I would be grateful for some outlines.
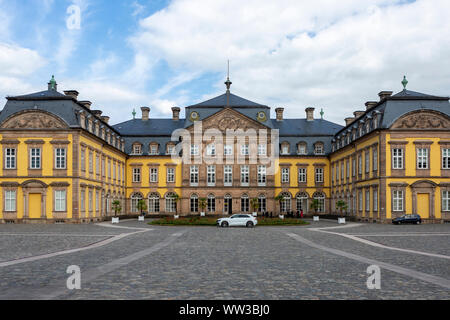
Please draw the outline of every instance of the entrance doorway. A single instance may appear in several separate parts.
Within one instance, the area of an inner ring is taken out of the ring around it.
[[[37,219],[41,218],[41,195],[40,193],[38,194],[29,194],[29,207],[28,205],[29,211],[29,218],[32,219]]]
[[[423,220],[429,218],[430,199],[430,195],[427,193],[418,193],[417,196],[417,214],[419,214]]]
[[[232,197],[230,195],[226,195],[224,198],[224,213],[228,215],[231,215],[232,213]]]

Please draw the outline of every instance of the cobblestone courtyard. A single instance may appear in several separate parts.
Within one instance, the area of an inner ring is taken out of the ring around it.
[[[191,227],[157,227],[129,220],[113,226],[109,223],[84,225],[0,225],[0,299],[450,299],[450,225],[410,225],[348,224],[343,227],[332,221],[311,222],[311,226],[293,227],[259,227],[251,229],[239,228]],[[381,289],[369,290],[366,285],[368,265],[377,264],[381,269]],[[67,268],[72,265],[80,266],[81,273],[81,290],[71,290],[66,287],[68,277]]]

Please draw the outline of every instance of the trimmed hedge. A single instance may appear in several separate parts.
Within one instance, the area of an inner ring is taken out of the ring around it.
[[[155,225],[178,226],[216,226],[216,222],[218,217],[182,217],[178,219],[174,219],[173,217],[164,217],[166,218],[157,219],[152,221],[147,224],[151,225]],[[309,225],[309,223],[305,221],[300,219],[288,218],[283,219],[275,218],[258,218],[258,222],[257,226],[286,226],[305,225]]]

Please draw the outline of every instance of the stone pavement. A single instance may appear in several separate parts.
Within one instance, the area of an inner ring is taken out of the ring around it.
[[[0,299],[450,299],[450,289],[450,224],[437,225],[401,226],[371,224],[325,229],[339,226],[333,221],[312,222],[310,226],[290,227],[223,228],[207,227],[172,227],[150,226],[133,220],[120,222],[120,228],[95,225],[0,225]],[[365,259],[370,259],[393,267],[381,268],[381,290],[369,290],[366,285],[368,264]],[[66,289],[67,267],[75,264],[81,268],[81,290]],[[391,247],[412,250],[412,252],[394,251]],[[386,246],[382,247],[366,244],[364,240]],[[436,256],[423,256],[420,252],[432,253]],[[440,279],[440,283],[433,283],[432,279]],[[407,270],[403,274],[394,270]],[[343,236],[352,234],[355,239]]]

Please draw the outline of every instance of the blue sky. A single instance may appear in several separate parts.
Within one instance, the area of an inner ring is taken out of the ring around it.
[[[316,108],[316,117],[323,107],[326,119],[341,123],[356,110],[364,109],[364,102],[377,99],[377,92],[384,90],[400,91],[403,74],[410,80],[409,89],[438,95],[450,95],[450,23],[448,17],[450,5],[446,0],[421,0],[413,1],[391,0],[296,1],[234,0],[152,0],[116,1],[88,0],[0,0],[0,53],[0,93],[1,97],[44,90],[51,75],[55,75],[60,91],[74,89],[80,91],[80,99],[93,101],[93,108],[101,109],[116,123],[130,118],[134,107],[138,113],[141,106],[151,106],[151,117],[168,117],[172,106],[184,107],[224,93],[228,58],[231,62],[232,92],[248,99],[274,107],[284,107],[287,117],[304,117],[304,109],[311,106]],[[66,23],[70,15],[67,10],[72,4],[81,9],[81,29],[69,30]]]

